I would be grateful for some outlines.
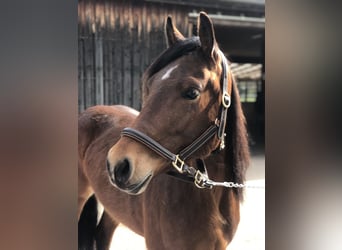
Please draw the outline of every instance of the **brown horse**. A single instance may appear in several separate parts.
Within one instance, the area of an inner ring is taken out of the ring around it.
[[[207,176],[216,181],[231,181],[244,184],[245,173],[249,158],[245,121],[241,108],[238,92],[225,59],[216,42],[212,22],[205,13],[200,13],[198,24],[198,37],[185,39],[168,18],[166,28],[166,35],[169,46],[143,74],[143,105],[140,114],[122,106],[107,107],[103,106],[91,108],[81,114],[79,121],[79,216],[87,199],[94,193],[105,209],[103,222],[112,230],[121,222],[135,232],[145,237],[147,249],[224,249],[232,239],[239,223],[239,203],[242,199],[243,189],[207,186]],[[196,185],[183,180],[193,179]],[[170,152],[180,152],[177,156]]]

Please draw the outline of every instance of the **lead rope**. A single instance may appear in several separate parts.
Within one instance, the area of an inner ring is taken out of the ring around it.
[[[205,164],[203,160],[201,160],[204,169],[204,173],[203,174],[200,170],[196,170],[196,172],[194,176],[194,184],[199,188],[207,188],[211,189],[215,186],[221,187],[232,188],[256,188],[263,189],[266,187],[264,186],[256,185],[244,184],[232,182],[219,182],[211,180],[207,174],[206,175],[207,172]]]
[[[231,182],[218,182],[210,180],[208,177],[205,177],[201,180],[203,183],[198,184],[196,181],[194,182],[197,187],[202,188],[210,188],[210,189],[215,186],[219,186],[229,188],[246,188],[261,189],[265,189],[265,186],[257,185],[243,184]]]

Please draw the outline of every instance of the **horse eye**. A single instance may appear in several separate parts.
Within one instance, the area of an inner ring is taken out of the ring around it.
[[[193,100],[197,98],[200,95],[200,91],[199,90],[194,88],[191,88],[187,90],[183,93],[182,92],[182,97],[186,99]]]

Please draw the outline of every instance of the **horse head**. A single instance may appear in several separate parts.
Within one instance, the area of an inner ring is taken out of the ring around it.
[[[192,143],[199,137],[211,126],[216,123],[220,114],[225,93],[231,94],[232,88],[232,78],[229,69],[227,84],[224,85],[226,89],[222,89],[223,65],[222,61],[226,60],[223,54],[219,49],[216,40],[213,25],[210,19],[205,13],[201,12],[198,19],[198,37],[185,38],[173,24],[171,17],[167,17],[165,31],[168,47],[145,71],[142,79],[143,87],[143,105],[140,113],[130,128],[137,131],[161,145],[170,152],[178,152],[185,148]],[[152,177],[167,171],[170,166],[170,162],[140,141],[129,136],[122,136],[120,140],[109,150],[107,158],[107,166],[112,183],[120,189],[130,194],[140,194],[145,190]],[[192,153],[189,159],[205,158],[220,146],[221,137],[214,135]]]

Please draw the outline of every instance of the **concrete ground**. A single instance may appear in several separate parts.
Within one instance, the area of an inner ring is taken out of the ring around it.
[[[227,249],[232,250],[261,250],[265,249],[265,188],[246,188],[245,200],[241,205],[241,219],[235,237]],[[116,230],[112,240],[111,250],[141,250],[146,249],[144,238],[134,233],[121,224]],[[263,151],[257,150],[252,153],[251,164],[247,172],[247,185],[260,186],[265,186],[265,157]]]
[[[233,240],[227,249],[232,250],[261,250],[265,249],[265,188],[246,188],[245,201],[241,205],[241,217],[237,232]],[[247,185],[261,187],[265,187],[265,158],[264,154],[252,155],[251,165],[247,172]]]

